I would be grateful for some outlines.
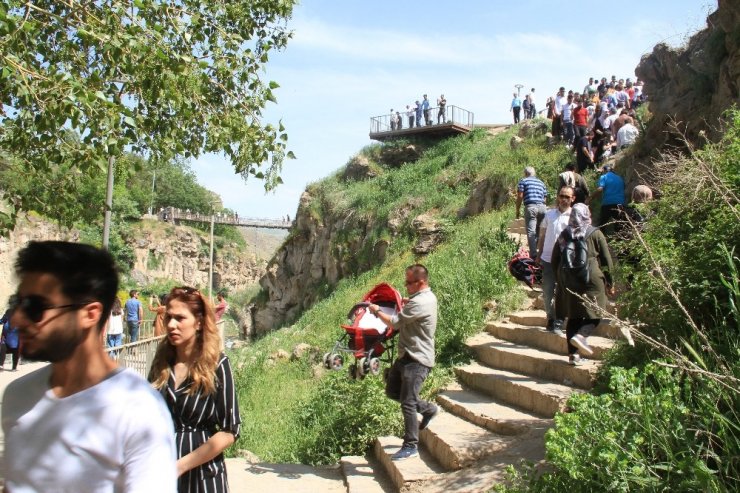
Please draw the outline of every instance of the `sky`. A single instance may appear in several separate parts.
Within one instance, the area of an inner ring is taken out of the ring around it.
[[[580,92],[590,77],[632,77],[640,58],[660,42],[681,47],[695,31],[705,28],[707,15],[717,9],[717,0],[645,0],[619,8],[611,4],[573,0],[561,3],[548,0],[521,0],[513,3],[496,0],[470,0],[454,3],[432,0],[305,0],[296,6],[287,27],[295,33],[284,51],[272,54],[263,77],[281,84],[275,92],[278,102],[265,108],[265,121],[276,124],[281,119],[289,136],[288,147],[298,158],[285,161],[281,177],[285,183],[266,195],[261,180],[241,180],[224,156],[209,154],[190,163],[201,184],[222,196],[224,205],[243,217],[294,218],[300,197],[307,184],[321,180],[344,166],[352,156],[369,143],[370,118],[407,106],[427,93],[433,106],[439,94],[444,94],[448,103],[474,112],[476,123],[511,123],[509,108],[516,84],[523,84],[522,96],[534,86],[538,110],[560,85]]]

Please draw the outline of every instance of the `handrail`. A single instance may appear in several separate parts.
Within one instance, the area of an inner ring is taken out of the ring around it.
[[[472,128],[474,125],[474,114],[470,111],[454,105],[446,105],[441,114],[440,107],[432,107],[428,109],[428,121],[424,116],[424,111],[422,111],[422,120],[421,124],[415,124],[414,128],[425,128],[442,125],[459,125]],[[401,119],[401,125],[399,128],[390,118],[396,114],[387,114],[371,117],[370,122],[370,133],[401,132],[411,130],[408,126],[408,117],[405,111],[399,111]],[[413,116],[416,117],[416,111]]]
[[[153,361],[158,344],[166,336],[160,336],[156,337],[152,337],[119,346],[107,348],[109,355],[118,362],[119,366],[132,369],[145,379],[148,377],[149,370]]]
[[[284,218],[278,219],[246,217],[241,217],[237,214],[232,215],[223,213],[207,214],[191,211],[188,209],[184,210],[173,207],[169,207],[161,209],[157,216],[160,220],[166,221],[181,220],[208,223],[212,221],[216,224],[222,224],[249,227],[253,227],[273,229],[290,229],[292,222]]]

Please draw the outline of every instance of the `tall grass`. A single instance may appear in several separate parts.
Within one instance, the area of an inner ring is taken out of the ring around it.
[[[402,287],[405,266],[421,260],[430,270],[430,283],[439,300],[439,315],[436,339],[437,364],[422,392],[429,397],[450,380],[453,366],[470,359],[464,340],[482,329],[485,313],[482,305],[493,298],[502,313],[520,302],[513,278],[508,273],[505,265],[517,246],[505,235],[505,227],[513,216],[511,208],[487,213],[462,221],[456,215],[469,196],[473,183],[499,174],[513,188],[525,165],[535,164],[541,174],[552,176],[561,169],[564,152],[546,153],[543,139],[530,139],[520,149],[510,150],[507,133],[493,138],[479,130],[470,135],[446,140],[429,149],[421,159],[397,169],[386,167],[376,179],[345,183],[334,177],[312,185],[310,191],[321,205],[310,213],[366,216],[377,228],[377,235],[392,238],[388,256],[383,264],[341,281],[331,294],[303,314],[291,327],[275,331],[234,356],[244,428],[236,448],[248,449],[264,460],[320,464],[333,463],[343,454],[362,454],[376,436],[398,433],[402,425],[398,404],[385,398],[380,377],[368,377],[362,381],[350,381],[346,372],[326,372],[319,361],[341,334],[347,311],[379,281]],[[410,217],[429,211],[445,225],[445,241],[426,257],[416,258],[410,253],[414,238],[408,226],[394,236],[385,229],[389,215],[403,207],[411,208]],[[279,350],[290,352],[299,343],[308,343],[316,349],[299,360],[275,358]],[[372,156],[379,154],[371,148],[364,151]]]

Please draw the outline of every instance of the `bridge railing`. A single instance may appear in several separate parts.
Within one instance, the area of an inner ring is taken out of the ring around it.
[[[452,105],[446,105],[443,113],[444,118],[441,117],[439,107],[433,107],[428,110],[429,122],[428,126],[425,120],[423,111],[420,123],[414,122],[414,128],[418,127],[422,128],[435,125],[454,124],[470,127],[474,127],[474,114],[468,110]],[[408,117],[404,111],[400,111],[401,127],[397,126],[395,122],[395,114],[388,114],[371,117],[370,124],[370,133],[392,132],[408,130]],[[416,118],[416,112],[414,116]]]
[[[217,224],[223,224],[241,226],[272,228],[289,229],[292,223],[289,219],[283,218],[277,219],[245,217],[221,213],[210,214],[206,214],[170,207],[161,211],[158,215],[160,219],[165,221],[178,220],[194,221],[208,223],[212,220]]]
[[[142,339],[136,342],[110,348],[107,348],[110,357],[116,360],[120,366],[134,370],[145,379],[148,377],[149,370],[153,361],[156,350],[159,343],[165,336]]]

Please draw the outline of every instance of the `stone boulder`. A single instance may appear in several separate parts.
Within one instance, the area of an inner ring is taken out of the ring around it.
[[[524,141],[524,139],[518,136],[512,136],[512,137],[510,141],[510,146],[513,150],[519,148]]]
[[[462,218],[475,215],[492,210],[496,210],[506,204],[512,194],[512,190],[508,188],[505,182],[505,178],[501,176],[496,176],[481,180],[475,184],[466,204],[458,213],[458,217]]]
[[[346,166],[342,178],[345,181],[360,181],[376,177],[378,173],[373,167],[368,158],[362,155],[357,155],[352,158]]]
[[[432,215],[428,214],[421,214],[412,221],[412,225],[418,237],[417,242],[413,248],[414,253],[419,254],[429,254],[444,238],[444,231],[442,227]]]
[[[380,151],[380,161],[390,167],[395,168],[402,166],[405,163],[409,163],[414,162],[422,156],[422,150],[416,145],[410,144],[402,147],[383,146]]]
[[[540,135],[545,135],[548,131],[549,128],[546,122],[542,121],[532,120],[525,120],[525,122],[521,124],[520,128],[518,132],[518,136],[522,138],[529,138],[534,137]]]

